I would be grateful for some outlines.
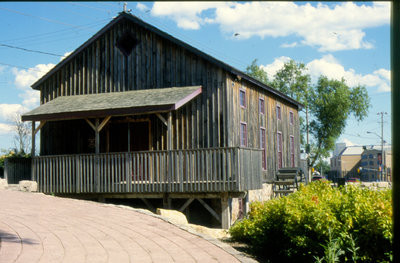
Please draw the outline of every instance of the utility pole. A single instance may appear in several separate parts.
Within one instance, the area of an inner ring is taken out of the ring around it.
[[[384,155],[384,146],[383,131],[383,127],[384,125],[383,116],[388,113],[386,112],[378,112],[377,115],[381,115],[381,122],[380,120],[381,128],[381,162],[381,166],[382,164],[381,171],[381,180],[384,180],[383,175],[387,176],[385,170],[385,174],[384,171],[386,164],[385,159],[386,159]]]

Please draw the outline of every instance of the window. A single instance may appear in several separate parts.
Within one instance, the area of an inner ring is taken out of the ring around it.
[[[282,134],[281,132],[277,132],[277,159],[278,169],[281,168],[282,168]]]
[[[372,166],[374,165],[374,161],[369,161],[369,165]]]
[[[262,166],[263,170],[265,170],[267,169],[266,164],[266,133],[265,128],[261,127],[260,128],[260,149],[262,149]]]
[[[240,90],[239,88],[240,106],[246,108],[247,104],[246,103],[246,92],[245,90],[241,88]]]
[[[367,159],[368,157],[368,155],[362,155],[362,159]]]
[[[240,124],[240,145],[246,147],[247,147],[247,124],[242,122]]]
[[[261,114],[265,114],[265,102],[263,98],[259,98],[259,113]]]
[[[294,115],[292,111],[290,111],[289,114],[290,125],[293,125],[294,123]]]
[[[371,159],[374,158],[373,154],[369,154],[369,158]]]
[[[278,104],[276,107],[276,114],[277,120],[281,120],[281,108]]]
[[[291,167],[295,167],[295,161],[294,156],[295,158],[294,151],[294,136],[290,136],[290,161]]]

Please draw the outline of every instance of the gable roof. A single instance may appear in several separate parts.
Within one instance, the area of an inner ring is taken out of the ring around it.
[[[38,89],[38,86],[59,69],[70,61],[78,54],[88,46],[94,42],[116,24],[125,19],[137,24],[150,31],[186,49],[208,61],[239,77],[246,80],[251,83],[262,88],[268,92],[286,101],[295,106],[300,110],[304,107],[304,105],[290,97],[275,89],[261,82],[239,70],[211,56],[176,38],[165,32],[164,32],[133,15],[122,11],[116,18],[111,21],[104,27],[84,43],[47,73],[33,84],[30,86],[34,89]]]

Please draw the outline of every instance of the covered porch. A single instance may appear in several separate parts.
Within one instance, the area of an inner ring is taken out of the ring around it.
[[[38,182],[39,191],[46,193],[97,193],[238,193],[261,188],[261,151],[256,149],[229,147],[190,149],[173,149],[173,142],[174,131],[172,123],[172,113],[198,96],[202,91],[201,86],[157,89],[58,97],[23,115],[22,121],[32,121],[32,178]],[[35,156],[35,135],[41,129],[45,129],[46,134],[41,136],[41,156]],[[153,133],[151,126],[156,122],[161,123],[164,132]],[[161,150],[153,145],[152,136],[158,136],[163,146]],[[40,125],[35,128],[35,121],[40,121]]]

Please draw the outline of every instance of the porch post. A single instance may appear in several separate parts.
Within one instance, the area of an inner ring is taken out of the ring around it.
[[[173,168],[172,151],[171,153],[172,147],[172,115],[171,111],[169,112],[168,113],[168,120],[167,135],[167,150],[169,151],[168,154],[168,160],[169,158],[168,164],[167,177],[168,175],[167,182],[167,192],[171,192],[172,185],[173,181],[172,183],[173,173],[172,175]]]
[[[230,217],[229,200],[228,193],[222,193],[221,196],[221,225],[222,229],[229,229],[230,225]]]
[[[100,119],[96,118],[95,123],[95,128],[96,126],[95,133],[95,152],[96,154],[100,153],[100,148],[99,150],[100,144],[99,139],[100,141],[99,132],[99,120]]]
[[[32,121],[32,125],[31,129],[32,133],[31,144],[31,180],[34,181],[36,180],[35,175],[35,171],[34,173],[35,168],[34,166],[35,148],[35,137],[36,133],[35,129],[36,129],[35,125],[35,121]]]
[[[98,154],[100,153],[100,149],[99,124],[99,120],[97,117],[95,120],[95,128],[96,126],[95,133],[95,154],[96,152],[95,161],[95,177],[94,182],[96,189],[97,192],[100,192],[100,180],[99,175],[100,177],[99,168],[99,158]]]

